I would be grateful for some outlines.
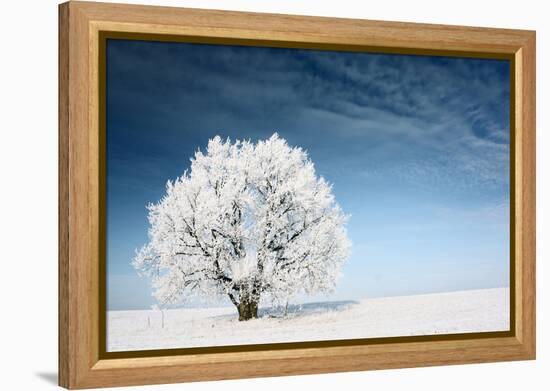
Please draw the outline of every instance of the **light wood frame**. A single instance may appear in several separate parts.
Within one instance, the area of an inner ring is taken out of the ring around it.
[[[70,1],[59,6],[59,384],[70,389],[315,373],[531,359],[535,356],[535,32],[528,31],[265,14]],[[187,37],[199,42],[237,42],[250,45],[323,48],[330,49],[457,56],[506,58],[511,60],[511,124],[512,131],[511,219],[514,223],[511,235],[511,296],[512,314],[511,331],[503,334],[422,339],[386,338],[364,343],[302,345],[262,349],[240,349],[200,353],[113,358],[105,358],[100,348],[102,315],[99,301],[101,276],[104,271],[100,263],[102,248],[100,230],[103,218],[102,177],[105,162],[101,158],[101,113],[100,35],[106,31],[116,33],[159,34],[165,37]]]

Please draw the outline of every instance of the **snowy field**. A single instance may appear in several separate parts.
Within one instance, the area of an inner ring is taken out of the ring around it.
[[[180,309],[165,310],[163,328],[161,312],[151,310],[129,311],[108,311],[107,337],[108,351],[123,351],[193,347],[307,341],[420,335],[477,332],[488,331],[503,331],[509,329],[509,288],[497,288],[422,295],[378,298],[351,301],[309,303],[298,306],[289,306],[287,316],[283,318],[281,309],[262,308],[260,312],[261,318],[239,323],[234,307]]]

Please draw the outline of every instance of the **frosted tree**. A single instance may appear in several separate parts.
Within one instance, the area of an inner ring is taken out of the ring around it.
[[[138,272],[151,277],[155,296],[161,306],[178,304],[194,296],[209,297],[226,297],[236,306],[240,321],[258,317],[259,299],[283,300],[300,293],[311,294],[332,291],[351,247],[345,228],[347,218],[335,200],[330,185],[321,177],[316,176],[314,166],[303,149],[290,146],[275,133],[270,139],[255,144],[249,141],[224,141],[218,136],[210,140],[205,153],[197,151],[191,162],[191,169],[173,182],[168,180],[165,196],[156,204],[148,204],[149,242],[136,253],[133,263]]]

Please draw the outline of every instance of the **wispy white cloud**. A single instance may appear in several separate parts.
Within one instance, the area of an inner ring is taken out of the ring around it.
[[[386,175],[427,186],[446,186],[451,189],[504,188],[508,184],[509,148],[508,63],[488,60],[385,55],[221,46],[151,44],[129,43],[124,46],[111,45],[108,50],[117,61],[109,68],[119,87],[110,91],[113,101],[135,107],[154,106],[158,108],[153,122],[175,127],[191,134],[207,127],[210,131],[236,133],[245,127],[266,131],[293,132],[300,127],[295,138],[299,143],[319,132],[340,150],[365,145],[368,156],[336,153],[320,157],[343,167],[355,166],[354,171],[363,176]],[[146,77],[137,78],[134,69],[139,69]],[[305,147],[319,141],[307,139]]]

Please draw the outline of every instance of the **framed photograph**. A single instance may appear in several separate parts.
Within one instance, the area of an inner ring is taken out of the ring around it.
[[[59,193],[59,383],[66,388],[85,388],[530,359],[535,359],[535,32],[528,31],[80,2],[68,2],[59,6]]]

